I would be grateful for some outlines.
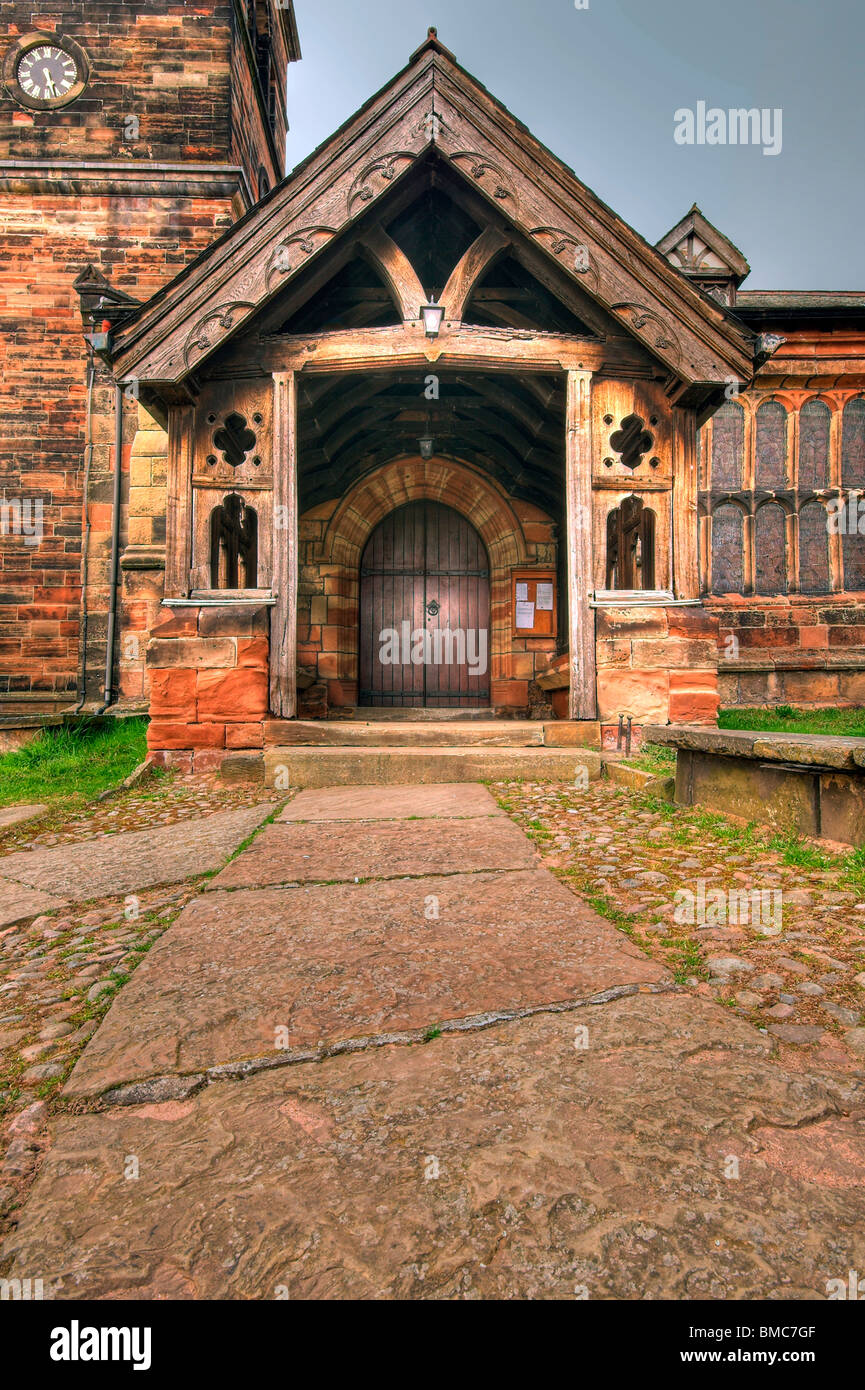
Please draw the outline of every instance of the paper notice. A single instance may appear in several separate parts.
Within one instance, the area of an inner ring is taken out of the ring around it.
[[[528,601],[528,582],[516,582],[516,602],[524,602]]]
[[[536,590],[536,595],[537,609],[540,611],[552,611],[553,607],[553,584],[550,582],[538,582]]]
[[[516,604],[516,627],[519,629],[530,629],[534,627],[535,617],[535,604],[530,601],[518,601]]]

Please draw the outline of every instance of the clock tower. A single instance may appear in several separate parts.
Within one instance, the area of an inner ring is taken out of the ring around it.
[[[142,660],[129,660],[118,684],[103,668],[113,598],[122,588],[125,627],[146,629],[146,614],[158,600],[165,518],[145,494],[163,484],[156,429],[140,417],[133,385],[122,404],[121,487],[114,490],[114,393],[86,337],[134,303],[151,297],[283,177],[289,65],[301,57],[292,0],[49,0],[2,1],[0,47],[0,460],[0,713],[51,713],[59,709],[143,698]],[[121,535],[113,537],[116,496],[121,498]],[[151,434],[152,452],[136,436],[142,423]]]

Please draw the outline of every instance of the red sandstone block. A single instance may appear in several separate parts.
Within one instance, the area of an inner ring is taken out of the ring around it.
[[[715,691],[703,690],[673,690],[671,685],[669,701],[669,718],[671,723],[695,723],[716,724],[719,705],[719,695],[716,687]]]
[[[196,713],[196,672],[192,670],[175,670],[158,669],[150,671],[151,696],[151,716],[161,718],[187,718],[194,721]]]
[[[794,647],[796,643],[796,633],[794,629],[784,628],[753,628],[739,630],[739,640],[743,647],[764,649],[769,648]]]
[[[707,612],[703,607],[686,607],[667,609],[667,623],[669,635],[673,637],[698,638],[714,640],[718,630],[719,622],[717,615]]]
[[[202,608],[198,624],[198,632],[202,636],[266,637],[269,629],[269,611],[268,607],[254,608],[246,606],[242,609],[220,608]]]
[[[237,643],[237,668],[253,668],[266,671],[269,669],[269,642],[267,638],[244,639],[240,638]]]
[[[493,680],[491,684],[491,703],[495,706],[502,706],[520,708],[528,705],[528,680]]]
[[[799,638],[802,648],[815,648],[824,649],[828,647],[828,640],[829,628],[825,625],[799,627]]]
[[[256,749],[263,746],[263,724],[259,722],[228,725],[226,729],[226,749]]]
[[[337,679],[339,676],[339,660],[338,655],[334,652],[320,652],[317,657],[317,664],[319,677],[324,680]],[[315,656],[311,659],[315,660]]]
[[[327,680],[328,705],[344,707],[357,705],[358,689],[357,682],[342,680]]]
[[[221,766],[225,756],[224,750],[196,749],[193,756],[194,761],[193,765],[195,774],[208,774],[216,772]]]
[[[834,673],[815,671],[786,671],[779,674],[783,682],[784,695],[791,703],[807,705],[811,703],[834,702],[839,695],[839,673]]]
[[[856,647],[865,645],[865,626],[847,625],[843,626],[834,626],[828,629],[828,643],[830,647]]]
[[[549,543],[552,538],[554,528],[552,523],[529,522],[523,524],[523,530],[525,538],[527,542],[542,543]]]
[[[171,722],[166,720],[152,720],[148,729],[148,749],[168,749],[224,748],[225,740],[225,724],[209,723],[192,724]]]
[[[218,719],[234,722],[249,722],[257,716],[262,716],[268,712],[269,681],[266,671],[245,668],[232,671],[203,670],[198,672],[197,687],[197,707],[199,720]]]
[[[551,702],[554,714],[557,719],[567,719],[569,716],[569,691],[565,688],[560,688],[549,692]]]
[[[157,749],[148,753],[147,762],[160,767],[174,769],[185,775],[193,773],[193,752],[189,752],[163,749]]]
[[[141,699],[144,693],[143,670],[137,670],[121,669],[119,677],[121,695],[128,699]]]
[[[175,637],[193,637],[197,635],[199,609],[195,608],[163,609],[151,630],[151,636],[164,638]]]

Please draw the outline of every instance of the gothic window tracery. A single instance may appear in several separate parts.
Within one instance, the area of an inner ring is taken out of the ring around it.
[[[842,485],[847,488],[865,488],[865,397],[859,396],[848,401],[843,410],[842,423]]]
[[[607,520],[607,557],[606,586],[608,590],[653,590],[655,586],[655,538],[656,522],[655,513],[636,496],[625,497],[618,507],[609,513]]]
[[[258,518],[255,509],[251,507],[237,493],[231,493],[212,511],[210,521],[210,575],[212,589],[244,590],[257,588],[258,552]]]
[[[828,513],[823,503],[815,499],[804,504],[799,515],[800,591],[804,594],[827,594],[831,588],[830,577]]]
[[[737,491],[743,486],[744,428],[744,411],[737,402],[727,401],[712,418],[712,489],[720,491]]]
[[[786,515],[784,509],[776,503],[767,503],[757,510],[755,525],[755,591],[762,595],[786,594],[788,589],[786,554]]]
[[[810,400],[803,405],[800,412],[799,425],[798,480],[799,490],[819,490],[827,487],[829,482],[830,422],[831,418],[829,408],[820,400]]]
[[[767,401],[760,405],[756,413],[756,485],[758,489],[781,490],[787,486],[786,466],[787,452],[787,411],[779,401]]]
[[[744,513],[740,507],[732,503],[726,503],[716,508],[712,516],[711,536],[712,562],[712,592],[717,595],[744,592],[745,575],[744,558]]]

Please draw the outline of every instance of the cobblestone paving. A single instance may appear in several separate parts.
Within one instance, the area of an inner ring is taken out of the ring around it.
[[[422,1046],[376,1047],[309,1066],[281,1066],[239,1082],[215,1077],[199,1092],[169,1087],[123,1106],[58,1093],[115,995],[182,910],[211,912],[219,897],[241,906],[242,893],[209,891],[209,877],[54,910],[0,932],[0,1235],[5,1236],[3,1273],[51,1268],[65,1297],[79,1288],[104,1297],[271,1297],[284,1280],[292,1296],[565,1297],[577,1277],[599,1297],[815,1297],[838,1271],[861,1266],[865,1041],[865,876],[859,855],[770,840],[767,833],[602,784],[576,787],[512,783],[491,789],[560,881],[622,932],[589,957],[606,974],[617,941],[673,972],[663,991],[597,999],[474,1034],[425,1032]],[[265,800],[263,792],[179,780],[99,807],[64,830],[22,826],[8,850],[94,839],[104,859],[106,827],[150,829]],[[713,920],[708,905],[733,891],[780,893],[780,917]],[[118,1183],[118,1154],[143,1153],[148,1182]],[[732,1153],[743,1166],[735,1197],[720,1166]],[[560,960],[552,931],[540,962]],[[575,1051],[583,1016],[592,1048]],[[368,891],[348,883],[327,890],[336,895]],[[146,975],[175,937],[173,933],[147,963]],[[256,889],[256,899],[303,890]],[[203,1247],[200,1212],[212,1213]],[[308,1239],[312,1212],[321,1247]]]
[[[97,839],[123,831],[145,830],[178,823],[220,811],[249,806],[272,798],[273,794],[258,786],[225,784],[212,777],[175,775],[147,779],[132,790],[102,802],[96,802],[69,817],[63,806],[47,807],[44,815],[32,822],[4,827],[0,821],[0,853],[9,854],[19,849],[33,847],[48,847]]]
[[[501,783],[491,788],[502,805],[532,837],[544,863],[578,894],[587,898],[654,958],[672,968],[675,978],[702,995],[717,999],[777,1040],[785,1064],[854,1076],[865,1072],[865,887],[860,854],[834,855],[814,842],[780,844],[761,828],[740,826],[721,816],[669,806],[600,782],[581,792],[568,785]],[[752,904],[745,924],[731,923],[730,890],[766,892],[758,922]],[[714,896],[716,920],[712,921],[713,890],[721,890],[727,900]]]
[[[0,1231],[8,1222],[39,1159],[45,1126],[59,1089],[116,995],[187,902],[206,887],[207,879],[200,876],[169,886],[134,891],[134,873],[124,894],[62,905],[0,930]],[[207,843],[209,813],[243,811],[252,824],[266,814],[271,795],[260,789],[224,787],[214,780],[188,778],[156,783],[157,791],[126,796],[121,802],[96,805],[57,834],[26,825],[0,839],[3,851],[35,849],[34,862],[56,845],[95,841],[94,854],[106,864],[124,862],[125,837],[116,843],[108,832],[158,830],[168,825],[196,820],[195,835]],[[29,897],[34,911],[49,905],[51,898],[8,880],[7,887]],[[235,834],[234,845],[248,832]],[[218,854],[214,868],[226,857]]]

